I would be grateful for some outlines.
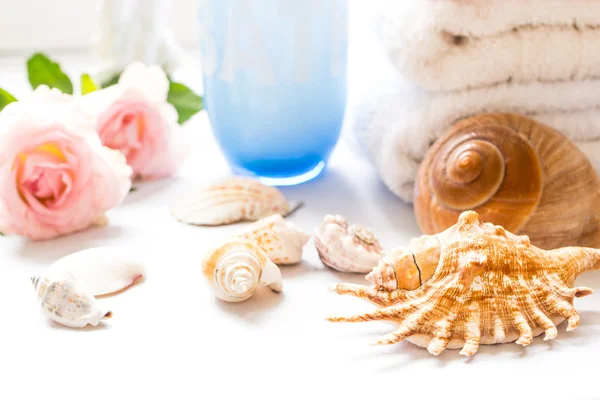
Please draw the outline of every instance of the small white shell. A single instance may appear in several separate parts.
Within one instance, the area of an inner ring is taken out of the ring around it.
[[[101,320],[105,320],[112,317],[112,312],[101,308],[97,305],[94,297],[89,291],[83,282],[76,280],[70,273],[58,273],[51,276],[41,276],[32,277],[31,279],[37,294],[42,314],[62,325],[74,328],[82,328],[88,325],[97,326]]]
[[[229,224],[241,221],[255,221],[267,216],[278,213],[284,215],[290,212],[290,206],[282,193],[275,188],[265,185],[258,181],[249,178],[239,177],[233,177],[210,185],[196,192],[185,195],[173,203],[171,207],[171,213],[173,217],[180,221],[188,224],[213,226]]]
[[[322,261],[325,265],[336,270],[344,272],[365,273],[369,272],[376,266],[383,255],[383,250],[377,238],[365,227],[358,225],[348,226],[347,220],[343,217],[339,215],[326,215],[321,226],[315,230],[315,245]]]
[[[49,267],[47,276],[59,273],[69,273],[75,279],[84,283],[94,297],[112,294],[122,291],[138,283],[146,274],[144,265],[135,256],[120,248],[114,247],[96,247],[73,253],[58,260]]]
[[[278,265],[294,264],[301,261],[304,246],[310,238],[309,234],[292,223],[287,221],[279,214],[275,214],[254,223],[239,232],[238,236],[247,240],[251,241],[265,251],[271,260]]]
[[[270,287],[273,291],[278,292],[282,291],[281,273],[278,267],[273,263],[262,249],[253,243],[239,238],[234,238],[218,245],[207,253],[202,263],[202,271],[218,299],[230,302],[240,302],[246,300],[252,296],[258,288],[259,282]]]

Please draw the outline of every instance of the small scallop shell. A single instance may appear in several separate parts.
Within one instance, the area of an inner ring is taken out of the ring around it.
[[[303,252],[303,248],[310,238],[309,234],[292,223],[287,221],[279,214],[275,214],[254,223],[239,232],[238,236],[247,240],[251,241],[265,251],[271,260],[278,265],[294,264],[300,262]]]
[[[105,320],[112,317],[112,312],[101,308],[97,305],[94,297],[90,292],[82,281],[78,281],[70,273],[59,273],[49,276],[38,276],[31,278],[33,284],[37,294],[42,314],[62,325],[74,328],[82,328],[88,325],[97,326],[101,320]]]
[[[286,216],[292,208],[282,193],[275,188],[263,184],[253,179],[241,177],[233,177],[210,185],[196,192],[187,194],[175,201],[171,207],[172,216],[178,220],[188,224],[213,226],[230,224],[241,221],[256,221],[264,217],[279,213]]]
[[[264,251],[253,242],[238,238],[234,238],[221,243],[206,254],[202,263],[202,271],[218,299],[230,302],[240,302],[246,300],[252,296],[258,288],[259,282],[276,292],[282,291],[281,273],[278,267],[272,262]]]
[[[321,226],[315,230],[315,244],[320,257],[323,263],[327,266],[336,270],[344,272],[365,273],[370,271],[376,266],[383,255],[382,247],[371,231],[364,227],[359,225],[353,225],[349,227],[346,219],[339,215],[326,215]]]
[[[101,296],[113,294],[123,291],[141,281],[146,274],[144,265],[136,256],[116,247],[96,247],[73,253],[58,260],[49,267],[48,274],[63,273],[70,273],[75,279],[84,283],[93,296]]]

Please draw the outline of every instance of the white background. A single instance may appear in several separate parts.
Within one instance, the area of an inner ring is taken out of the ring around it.
[[[229,174],[229,170],[211,134],[206,113],[197,114],[186,127],[194,136],[192,155],[174,179],[141,185],[120,208],[109,211],[110,226],[46,242],[34,242],[16,237],[0,238],[0,399],[145,399],[153,395],[163,399],[282,398],[443,399],[499,398],[600,399],[600,295],[575,300],[583,321],[576,331],[567,333],[561,324],[558,339],[548,343],[537,337],[528,349],[514,344],[485,346],[470,360],[459,356],[457,351],[447,351],[437,358],[408,343],[384,347],[370,347],[367,343],[392,329],[379,322],[341,326],[324,321],[327,315],[352,313],[372,308],[369,304],[327,292],[328,285],[339,281],[364,282],[363,276],[333,272],[320,264],[311,239],[301,265],[283,268],[284,292],[278,295],[264,289],[242,304],[228,304],[216,300],[200,274],[200,261],[207,247],[236,231],[240,226],[201,228],[182,225],[169,216],[168,204],[179,194]],[[72,330],[48,322],[39,314],[29,279],[56,259],[77,250],[100,245],[122,246],[147,259],[148,276],[144,283],[116,297],[101,301],[115,313],[110,323],[94,329]],[[291,200],[303,200],[307,205],[289,219],[311,232],[326,213],[342,213],[352,222],[367,224],[380,238],[387,249],[404,243],[419,234],[411,207],[395,198],[380,182],[371,166],[354,145],[349,123],[325,175],[307,184],[282,190]],[[353,31],[354,42],[351,97],[358,95],[373,70],[366,33]],[[20,96],[28,91],[22,55],[0,58],[0,85]],[[36,29],[25,14],[25,4],[37,4],[50,13],[50,4],[85,3],[65,0],[52,2],[22,1],[15,7],[4,8],[6,1],[0,2],[1,30],[27,25]],[[86,52],[74,51],[75,47],[54,53],[73,76],[88,67]],[[9,49],[8,43],[42,43],[47,33],[24,37],[2,31],[0,49]],[[589,273],[576,283],[600,289],[600,273]],[[187,71],[190,86],[200,87],[199,71],[194,64]],[[61,23],[62,43],[81,43],[80,38],[66,35],[69,25]],[[77,20],[77,33],[86,25]]]
[[[90,44],[96,27],[96,12],[101,4],[100,0],[0,0],[0,54],[10,54],[28,52],[40,50],[51,51],[85,51]],[[198,41],[197,8],[197,0],[168,0],[168,24],[182,44],[189,47],[195,46]]]

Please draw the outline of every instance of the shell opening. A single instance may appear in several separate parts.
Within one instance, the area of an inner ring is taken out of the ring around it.
[[[237,298],[246,298],[254,292],[257,286],[260,276],[261,266],[260,261],[255,255],[248,251],[235,251],[220,259],[215,269],[215,284],[225,295]]]

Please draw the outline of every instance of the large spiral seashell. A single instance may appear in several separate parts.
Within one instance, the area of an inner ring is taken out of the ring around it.
[[[94,297],[87,287],[82,281],[78,280],[71,274],[67,272],[62,272],[44,276],[36,276],[31,278],[34,287],[38,298],[42,314],[62,325],[74,328],[82,328],[88,325],[96,326],[102,321],[112,317],[112,312],[99,307]]]
[[[463,211],[474,210],[484,219],[516,233],[528,235],[534,245],[546,249],[570,245],[600,247],[600,181],[587,157],[563,135],[549,127],[517,114],[484,114],[460,121],[445,135],[436,141],[426,155],[420,167],[415,187],[414,204],[418,224],[425,234],[438,233],[455,224]]]
[[[274,292],[280,292],[282,287],[280,270],[269,258],[261,248],[252,242],[241,238],[233,238],[217,246],[208,252],[202,263],[203,272],[217,297],[222,300],[230,302],[240,302],[248,299],[255,293],[260,283],[269,286]]]
[[[438,355],[446,349],[461,349],[460,355],[473,356],[481,345],[513,342],[523,346],[531,345],[535,336],[545,333],[544,341],[557,338],[559,324],[566,320],[566,331],[576,330],[581,318],[574,306],[574,299],[592,294],[593,289],[575,286],[576,278],[587,271],[600,270],[600,249],[570,246],[551,250],[543,250],[532,245],[526,236],[518,236],[497,225],[482,221],[476,212],[468,211],[461,214],[456,224],[436,235],[416,238],[407,247],[391,250],[368,277],[374,285],[370,287],[348,283],[336,284],[329,289],[341,295],[350,295],[367,300],[377,305],[377,309],[352,315],[328,317],[331,322],[350,322],[383,321],[398,325],[395,330],[377,340],[374,344],[392,344],[407,340],[418,346],[426,347],[431,354]]]

